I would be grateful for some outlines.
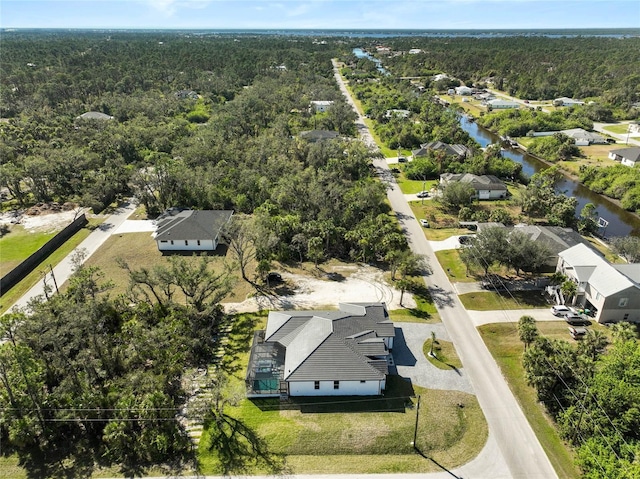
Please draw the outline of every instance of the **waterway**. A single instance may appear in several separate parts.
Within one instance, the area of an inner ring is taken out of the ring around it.
[[[358,58],[366,58],[374,62],[378,71],[386,75],[390,74],[382,65],[381,61],[371,55],[367,52],[360,48],[353,48],[353,54]]]
[[[565,179],[559,182],[556,187],[556,191],[576,198],[578,204],[576,210],[578,215],[586,203],[591,203],[595,205],[599,216],[608,222],[607,228],[601,228],[601,234],[607,237],[622,236],[640,236],[640,219],[627,211],[590,190],[571,178],[565,177]],[[506,149],[502,151],[503,156],[520,163],[526,176],[530,176],[539,171],[546,169],[548,165],[523,151],[515,149]],[[483,147],[500,141],[499,137],[470,120],[464,114],[460,120],[461,127]]]

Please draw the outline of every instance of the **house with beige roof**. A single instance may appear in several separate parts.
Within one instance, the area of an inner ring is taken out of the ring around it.
[[[556,269],[578,285],[575,305],[595,312],[595,319],[601,323],[626,321],[640,323],[640,263],[628,264],[611,264],[598,253],[584,244],[578,244],[560,253]]]
[[[281,396],[376,396],[384,393],[395,332],[384,303],[340,303],[338,311],[271,311],[268,317],[266,329],[255,333],[246,378],[247,396],[255,398]]]

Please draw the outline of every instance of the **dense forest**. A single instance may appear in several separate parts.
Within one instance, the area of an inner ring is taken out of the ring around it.
[[[520,337],[525,343],[523,363],[528,383],[536,388],[538,398],[556,421],[561,437],[576,447],[577,459],[586,479],[607,479],[611,478],[630,479],[640,477],[640,465],[637,458],[640,453],[640,379],[638,375],[640,364],[640,347],[632,327],[624,322],[612,326],[612,345],[601,331],[590,330],[582,341],[575,346],[565,341],[540,336],[531,317],[525,316],[519,322]]]
[[[596,101],[615,110],[617,117],[634,118],[640,117],[640,109],[632,107],[640,100],[640,37],[621,38],[583,37],[577,38],[523,37],[513,36],[498,38],[399,38],[385,42],[393,51],[404,53],[385,56],[384,61],[397,77],[431,76],[435,72],[444,72],[467,84],[486,85],[489,81],[497,88],[520,98],[535,100],[547,100],[564,96]],[[420,53],[408,54],[410,49],[421,49]]]
[[[376,132],[390,148],[412,149],[433,140],[468,145],[474,153],[462,162],[435,154],[414,162],[406,172],[411,179],[433,178],[447,170],[516,177],[521,169],[491,148],[483,153],[459,127],[455,113],[434,103],[429,78],[419,91],[408,81],[384,77],[369,60],[357,60],[350,51],[363,40],[333,38],[323,42],[310,37],[168,33],[83,32],[3,32],[0,74],[0,184],[6,188],[2,208],[22,208],[37,202],[72,201],[99,211],[121,197],[135,195],[151,217],[172,206],[234,210],[238,216],[251,215],[253,228],[259,233],[256,260],[308,260],[316,262],[332,257],[369,262],[398,262],[406,253],[406,240],[388,210],[385,187],[372,175],[371,153],[355,138],[354,116],[334,82],[331,58],[345,59],[355,94],[376,124]],[[122,464],[130,474],[141,473],[134,466],[192,457],[183,429],[174,417],[186,398],[180,379],[185,369],[205,365],[214,348],[213,339],[228,319],[217,304],[229,285],[225,275],[216,275],[203,264],[188,267],[177,259],[161,271],[130,271],[132,285],[128,297],[110,298],[97,270],[79,268],[67,291],[46,303],[32,304],[32,315],[4,315],[0,335],[9,339],[0,346],[0,398],[7,407],[0,412],[0,439],[4,452],[19,451],[24,465],[46,464],[52,468],[40,474],[63,475],[65,460],[86,460],[87,473],[96,464]],[[578,96],[603,98],[616,115],[632,115],[638,92],[638,39],[488,39],[388,39],[397,51],[420,47],[422,54],[389,56],[385,61],[396,76],[420,76],[445,71],[466,81],[493,81],[522,97]],[[560,225],[573,218],[576,204],[552,196],[551,180],[543,175],[533,180],[526,211],[545,213]],[[338,131],[339,139],[312,143],[299,135],[303,130]],[[317,112],[309,107],[312,100],[334,101],[326,112]],[[388,109],[409,109],[410,121],[386,113]],[[180,289],[187,303],[174,301],[171,294]],[[100,112],[106,116],[82,118],[86,112]],[[604,186],[609,181],[586,171]]]

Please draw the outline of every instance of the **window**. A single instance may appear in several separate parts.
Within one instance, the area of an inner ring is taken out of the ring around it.
[[[620,298],[618,304],[618,306],[622,308],[627,306],[628,304],[628,298]]]
[[[362,383],[362,384],[366,383],[366,380],[361,380],[360,383]]]
[[[174,241],[172,239],[170,242],[171,245],[174,245]]]
[[[200,246],[201,244],[201,240],[197,240],[197,245]]]
[[[320,388],[320,381],[314,381],[314,388],[315,390],[319,390]]]
[[[627,321],[629,317],[629,313],[626,313],[623,318],[624,321]]]
[[[161,243],[166,243],[169,241],[165,240],[161,240]]]
[[[333,386],[335,390],[339,389],[339,381],[334,381],[334,386]]]
[[[189,244],[187,239],[186,241],[185,239],[185,246],[187,246]]]

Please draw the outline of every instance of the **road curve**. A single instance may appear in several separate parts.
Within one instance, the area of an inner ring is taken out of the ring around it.
[[[460,470],[466,477],[483,478],[510,477],[514,479],[551,479],[558,478],[550,462],[495,362],[466,311],[460,302],[447,276],[439,264],[432,249],[388,167],[385,159],[374,159],[374,164],[381,178],[388,186],[388,198],[413,251],[426,256],[431,265],[432,273],[424,278],[447,330],[464,365],[489,426],[489,441],[477,459],[465,466],[475,465],[473,472],[463,466]],[[362,116],[358,112],[357,127],[364,141],[370,148],[377,148]],[[341,90],[356,112],[355,104],[346,87],[334,59],[334,75]],[[506,472],[498,466],[502,463],[506,465]],[[491,452],[484,461],[485,449]]]

